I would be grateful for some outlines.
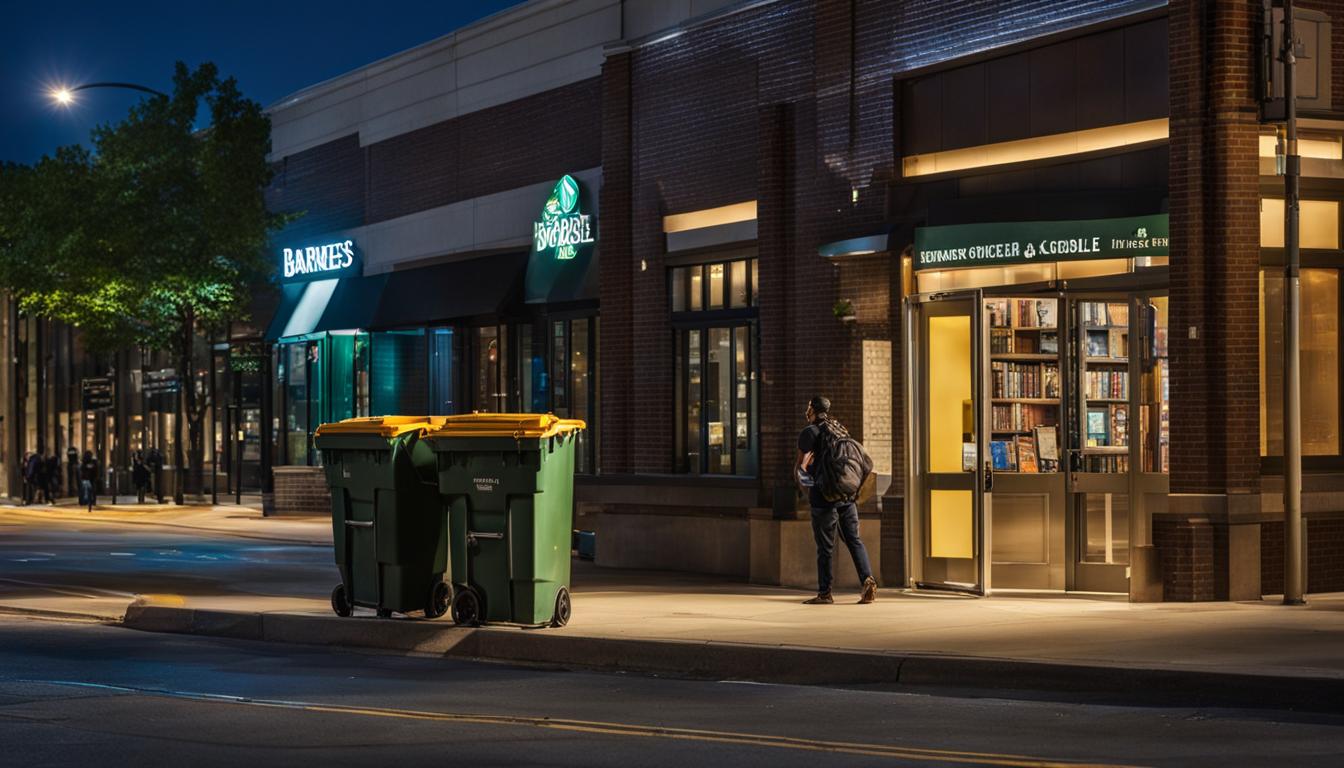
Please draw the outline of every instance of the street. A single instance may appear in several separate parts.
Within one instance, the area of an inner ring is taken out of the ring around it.
[[[149,513],[99,511],[98,516],[113,520],[81,520],[77,512],[54,520],[43,510],[8,508],[0,519],[0,600],[11,606],[29,604],[37,607],[108,617],[120,616],[129,602],[145,595],[170,604],[191,601],[256,606],[261,600],[280,608],[293,598],[324,597],[339,580],[329,544],[311,545],[280,538],[214,533],[168,524]]]
[[[96,624],[6,617],[0,620],[0,734],[8,764],[54,766],[176,764],[208,765],[395,764],[404,765],[800,765],[1337,765],[1344,752],[1344,720],[1284,713],[1102,706],[929,696],[879,691],[674,680],[582,673],[140,633]]]

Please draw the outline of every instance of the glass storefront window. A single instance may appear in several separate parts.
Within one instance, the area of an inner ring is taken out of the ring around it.
[[[670,270],[673,322],[677,326],[674,358],[675,400],[678,423],[675,432],[676,470],[688,474],[756,475],[758,463],[756,428],[757,377],[753,335],[758,268],[756,258],[735,258]],[[684,284],[689,301],[677,300]],[[703,311],[713,311],[715,315],[702,315]]]
[[[1152,297],[1144,310],[1144,320],[1147,324],[1146,344],[1140,368],[1140,431],[1143,472],[1168,473],[1170,462],[1170,419],[1168,341],[1168,312],[1169,302],[1167,297]]]
[[[284,462],[291,465],[308,464],[308,435],[311,427],[309,419],[309,372],[308,359],[310,343],[293,343],[282,346],[284,386],[284,429],[286,437]],[[315,350],[317,345],[311,345]]]
[[[730,304],[731,308],[744,308],[748,306],[748,288],[747,284],[748,276],[748,261],[731,261],[731,280],[730,287],[731,291]]]
[[[370,339],[368,333],[360,333],[355,336],[354,345],[354,361],[355,416],[365,417],[370,415],[370,377],[369,354]]]
[[[508,412],[509,394],[507,383],[507,335],[500,326],[485,326],[477,328],[477,373],[475,409],[490,412]]]
[[[329,413],[322,414],[323,421],[337,421],[354,417],[356,413],[355,379],[352,368],[355,360],[355,338],[353,334],[338,335],[332,334],[328,339],[328,357],[330,364],[327,374],[330,382],[329,401]]]
[[[453,328],[431,328],[430,335],[429,359],[430,375],[430,396],[429,413],[433,415],[445,415],[457,413],[454,398],[454,383],[455,361]]]
[[[1301,404],[1303,456],[1332,456],[1340,454],[1339,270],[1331,269],[1302,269],[1300,282]],[[1284,281],[1280,271],[1261,271],[1260,332],[1260,435],[1262,456],[1283,456],[1283,323]]]
[[[427,342],[423,329],[377,332],[372,334],[371,415],[417,414],[426,410],[428,393],[426,357]]]

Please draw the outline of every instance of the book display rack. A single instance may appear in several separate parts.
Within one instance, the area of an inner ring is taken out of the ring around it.
[[[989,324],[991,406],[990,458],[995,472],[1046,473],[1059,471],[1058,438],[1061,410],[1059,301],[1053,298],[998,298],[985,301]]]

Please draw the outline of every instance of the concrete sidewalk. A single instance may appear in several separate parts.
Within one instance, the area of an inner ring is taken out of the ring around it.
[[[331,545],[332,535],[330,517],[264,517],[259,506],[226,504],[212,505],[205,502],[177,505],[170,503],[137,503],[134,497],[119,497],[116,504],[102,503],[95,505],[91,512],[72,498],[59,500],[56,504],[0,505],[0,521],[56,525],[98,523],[152,526],[183,531],[196,531],[210,535],[227,535],[259,540]]]

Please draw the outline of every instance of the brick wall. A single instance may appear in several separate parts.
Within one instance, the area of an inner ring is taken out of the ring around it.
[[[1344,513],[1310,515],[1305,521],[1307,548],[1307,592],[1314,593],[1344,591]],[[1282,594],[1284,573],[1284,524],[1280,521],[1262,523],[1261,528],[1261,593],[1266,594]]]
[[[1171,140],[1170,145],[1171,282],[1170,346],[1171,358],[1171,492],[1176,493],[1256,493],[1259,488],[1258,377],[1246,373],[1258,369],[1258,120],[1253,89],[1253,3],[1182,1],[1170,5]]]
[[[601,300],[601,325],[598,375],[602,394],[598,466],[603,473],[619,474],[631,472],[631,446],[634,439],[633,336],[629,331],[634,321],[632,286],[636,261],[632,249],[632,175],[633,165],[631,100],[632,54],[628,52],[609,55],[603,64],[602,135],[603,185],[600,192],[599,249],[600,258],[599,289]]]
[[[331,514],[331,499],[323,469],[319,467],[292,466],[274,468],[274,489],[272,506],[266,510],[266,515],[310,515],[325,516]]]
[[[1226,600],[1228,596],[1227,529],[1226,523],[1201,517],[1174,515],[1155,515],[1153,522],[1153,543],[1159,552],[1165,600],[1175,602]]]
[[[602,86],[600,78],[592,78],[406,133],[369,146],[368,223],[375,222],[537,182],[554,180],[567,173],[600,165],[602,132],[598,129],[601,114]]]
[[[364,147],[353,134],[274,161],[275,176],[267,192],[267,206],[274,212],[307,212],[285,230],[283,237],[309,237],[401,216],[489,194],[556,179],[564,174],[601,165],[602,79],[593,78],[493,107],[473,112]]]

